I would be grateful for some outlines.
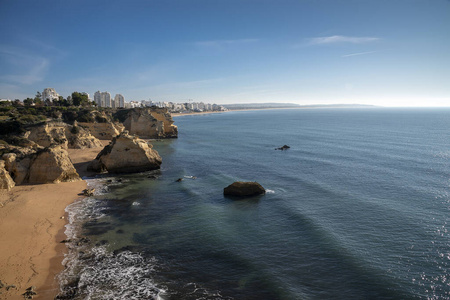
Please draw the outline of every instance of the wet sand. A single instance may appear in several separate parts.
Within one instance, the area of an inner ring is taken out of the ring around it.
[[[59,286],[56,276],[63,269],[62,260],[67,249],[61,241],[65,239],[64,231],[67,220],[64,209],[70,204],[82,197],[82,192],[86,187],[86,181],[81,181],[55,184],[23,185],[14,187],[11,191],[0,190],[0,279],[5,286],[0,289],[0,299],[23,299],[22,295],[29,286],[36,286],[37,296],[33,299],[53,299],[59,291]],[[89,161],[95,158],[102,148],[94,148],[92,149],[68,149],[69,155],[81,177],[90,175],[86,168]],[[15,285],[6,291],[6,286]],[[104,145],[110,141],[102,141]]]

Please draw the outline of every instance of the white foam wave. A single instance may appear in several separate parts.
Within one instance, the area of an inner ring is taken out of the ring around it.
[[[70,295],[75,299],[159,299],[165,290],[156,286],[152,279],[152,275],[154,271],[155,259],[146,259],[142,255],[128,251],[124,251],[116,255],[108,251],[104,246],[88,249],[81,247],[83,251],[79,251],[76,255],[76,257],[66,264],[66,269],[60,279],[62,284],[66,286],[63,293]],[[76,286],[71,286],[71,281],[76,282]]]
[[[69,242],[67,244],[69,251],[63,262],[65,269],[59,276],[61,287],[61,296],[72,299],[162,299],[161,295],[165,292],[163,288],[156,286],[152,279],[155,262],[155,258],[146,258],[139,254],[127,250],[116,254],[109,252],[104,245],[95,247],[86,239],[81,238],[82,227],[85,222],[95,219],[100,219],[106,216],[103,212],[102,201],[94,197],[101,194],[105,180],[99,179],[88,179],[88,187],[100,190],[100,192],[69,205],[66,209],[69,216],[65,232]],[[139,201],[132,204],[139,205]]]
[[[273,194],[276,192],[273,190],[267,189],[264,191],[268,194]]]

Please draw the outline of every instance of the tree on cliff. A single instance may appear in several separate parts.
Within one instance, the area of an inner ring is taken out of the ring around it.
[[[72,95],[72,99],[74,107],[75,106],[85,106],[90,104],[90,102],[86,93],[73,92]]]

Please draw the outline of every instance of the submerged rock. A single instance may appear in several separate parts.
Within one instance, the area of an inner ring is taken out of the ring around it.
[[[128,173],[148,171],[150,170],[159,169],[162,162],[162,160],[157,151],[152,149],[152,145],[145,141],[134,136],[129,135],[126,130],[112,140],[110,144],[105,147],[97,156],[95,160],[88,166],[88,169],[97,172],[101,172],[106,171],[114,173]]]
[[[241,197],[257,195],[265,194],[265,190],[259,183],[255,182],[235,182],[228,186],[229,187],[224,188],[224,195],[237,196]]]

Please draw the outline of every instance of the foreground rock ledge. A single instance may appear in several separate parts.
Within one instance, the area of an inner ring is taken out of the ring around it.
[[[228,186],[229,187],[224,188],[224,195],[243,197],[250,196],[265,194],[265,190],[259,183],[255,182],[235,182]]]
[[[159,169],[162,162],[162,160],[157,151],[152,149],[152,145],[145,141],[129,134],[126,130],[113,139],[110,144],[105,147],[89,165],[87,169],[97,172],[102,172],[107,171],[111,173],[130,173],[147,171],[157,169]]]

